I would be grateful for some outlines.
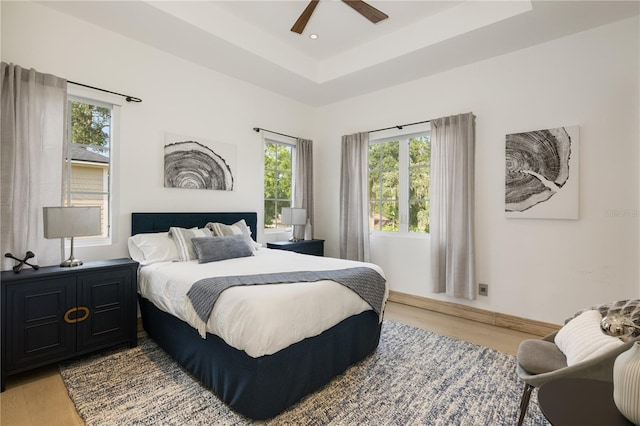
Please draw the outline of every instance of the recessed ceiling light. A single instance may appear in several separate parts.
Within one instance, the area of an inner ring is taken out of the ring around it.
[[[318,35],[316,34],[310,34],[310,36],[309,37],[314,40],[317,39],[318,39]]]

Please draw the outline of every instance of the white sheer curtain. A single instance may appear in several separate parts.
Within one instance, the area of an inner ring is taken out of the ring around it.
[[[439,293],[445,292],[449,296],[472,299],[476,298],[475,284],[474,233],[474,167],[475,145],[475,118],[472,113],[468,113],[431,120],[432,133],[431,138],[430,234],[431,264],[434,292]]]
[[[311,140],[298,138],[296,141],[296,165],[294,181],[294,207],[306,209],[310,224],[312,225],[312,234],[314,229],[314,205],[313,182],[313,144]],[[293,236],[299,239],[303,239],[305,232],[305,226],[301,225],[295,225]]]
[[[369,136],[367,132],[342,136],[342,153],[340,199],[340,258],[362,261],[369,261],[369,231],[368,208],[368,150]]]
[[[43,206],[61,206],[62,195],[63,146],[66,108],[66,80],[12,64],[2,62],[0,87],[1,97],[1,124],[0,155],[1,173],[0,232],[0,255],[9,252],[22,258],[29,249],[37,256],[30,261],[42,266],[56,264],[61,260],[60,239],[44,240],[43,227]],[[12,269],[14,261],[2,256],[2,270]]]

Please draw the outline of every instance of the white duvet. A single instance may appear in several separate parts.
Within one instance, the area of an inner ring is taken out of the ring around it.
[[[325,280],[320,282],[269,285],[238,286],[225,290],[217,300],[207,325],[207,332],[219,336],[229,345],[245,352],[253,358],[272,354],[306,338],[315,336],[349,317],[371,309],[369,305],[350,289],[332,281]],[[368,266],[384,276],[381,268],[373,264],[332,258],[303,255],[286,251],[261,248],[255,252],[254,256],[201,264],[196,261],[155,263],[141,267],[138,280],[140,294],[151,301],[160,309],[188,322],[185,306],[186,295],[192,284],[201,279],[216,276],[228,276],[291,271],[343,269],[358,266]],[[388,287],[385,292],[385,303],[388,293]]]

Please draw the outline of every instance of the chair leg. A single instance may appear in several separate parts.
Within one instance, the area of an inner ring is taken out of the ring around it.
[[[534,386],[529,384],[525,384],[525,386],[520,406],[520,413],[518,422],[518,426],[522,425],[524,420],[529,403],[530,397]]]

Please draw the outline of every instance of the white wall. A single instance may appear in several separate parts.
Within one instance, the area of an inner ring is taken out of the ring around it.
[[[315,139],[316,237],[325,238],[327,255],[339,255],[338,234],[340,138],[344,134],[471,111],[477,116],[476,186],[477,280],[490,284],[490,295],[474,302],[454,301],[509,314],[559,323],[576,309],[598,302],[640,297],[639,241],[640,227],[637,213],[613,217],[608,212],[638,212],[640,195],[639,104],[639,21],[632,19],[321,108],[313,108],[209,70],[37,4],[20,2],[2,2],[2,60],[142,98],[142,104],[125,104],[122,109],[121,148],[115,154],[120,166],[116,190],[120,195],[115,245],[76,251],[85,260],[125,256],[131,211],[262,210],[261,163],[261,136],[251,130],[255,125]],[[576,124],[580,126],[581,142],[580,219],[576,221],[504,219],[504,138],[507,133]],[[163,136],[166,131],[238,145],[239,165],[236,191],[226,192],[167,189],[163,188]],[[395,240],[383,237],[373,240],[373,260],[383,266],[393,290],[452,301],[429,291],[428,240],[418,238]]]
[[[312,137],[307,131],[311,127],[312,109],[303,104],[188,62],[148,46],[35,3],[25,2],[2,2],[2,60],[83,83],[142,98],[144,102],[137,104],[123,103],[121,117],[120,145],[114,151],[119,170],[115,191],[119,196],[116,222],[115,245],[94,248],[76,248],[76,255],[85,260],[127,256],[126,239],[130,233],[130,213],[136,211],[258,211],[262,215],[262,137],[251,129],[257,126],[305,137]],[[238,170],[235,178],[236,190],[229,192],[163,188],[163,149],[165,132],[238,145]],[[265,240],[260,232],[259,240]]]
[[[339,207],[339,174],[335,166],[340,163],[340,135],[472,111],[476,116],[476,245],[478,282],[489,283],[489,295],[471,302],[435,294],[430,291],[428,239],[372,238],[372,261],[383,266],[393,290],[466,304],[486,309],[559,324],[578,308],[618,299],[639,297],[639,173],[639,22],[635,18],[377,92],[319,108],[315,134],[322,147],[316,152],[320,179],[316,201],[325,209],[315,228],[326,240],[329,255],[339,255],[338,213]],[[580,220],[506,220],[504,214],[505,134],[579,124],[581,141]]]

